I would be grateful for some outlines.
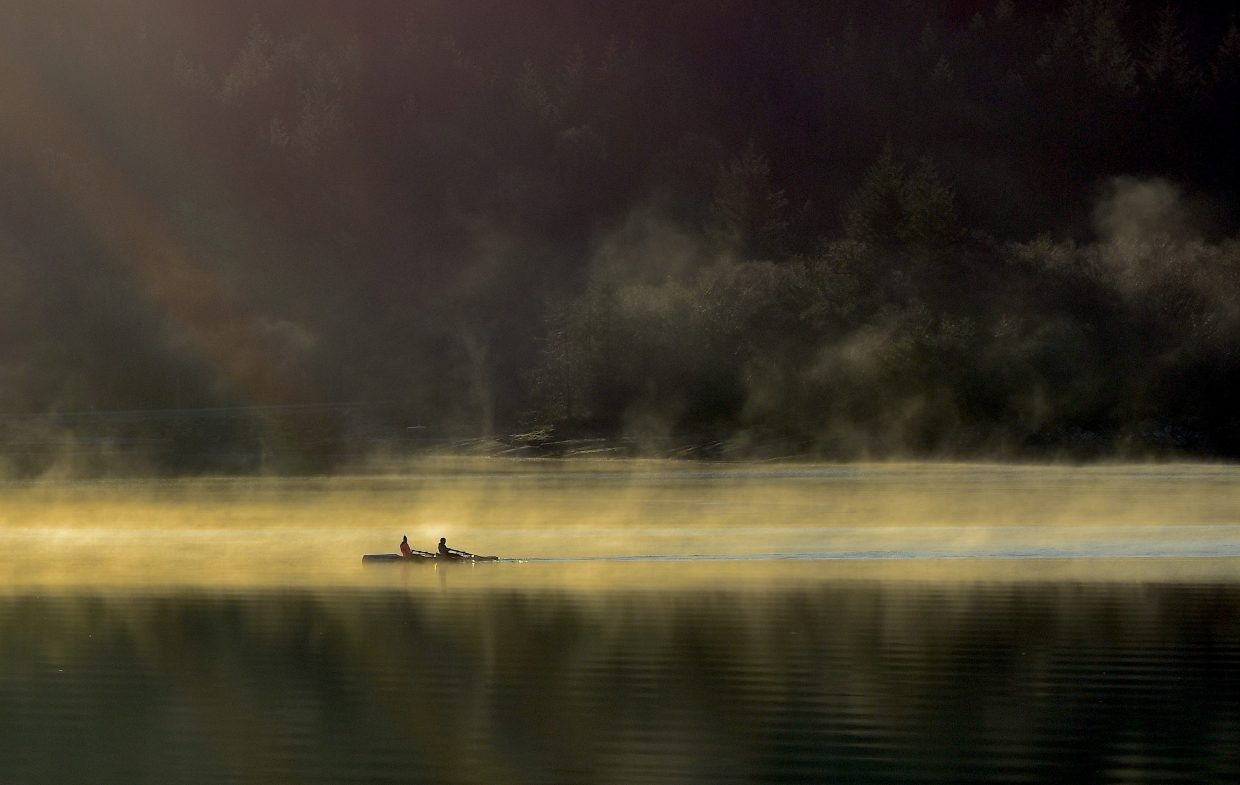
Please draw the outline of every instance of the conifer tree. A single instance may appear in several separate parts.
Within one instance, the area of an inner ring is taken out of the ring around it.
[[[769,162],[751,140],[743,153],[721,168],[716,183],[712,210],[716,235],[745,258],[760,259],[773,259],[782,256],[789,222],[785,215],[788,202],[783,191],[772,188]]]
[[[1170,3],[1166,3],[1159,12],[1154,34],[1143,49],[1141,66],[1148,88],[1159,92],[1179,94],[1195,90],[1202,84],[1202,76],[1190,60],[1187,42],[1177,19],[1178,15],[1176,8]]]
[[[1215,53],[1211,67],[1211,75],[1215,84],[1219,86],[1228,86],[1234,89],[1240,82],[1240,30],[1233,15],[1228,29]]]

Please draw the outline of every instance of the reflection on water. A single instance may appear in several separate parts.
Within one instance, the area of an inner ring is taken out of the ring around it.
[[[1240,782],[1240,469],[1231,467],[745,466],[634,462],[584,464],[430,461],[409,474],[390,477],[0,484],[0,785],[59,783],[506,783],[1129,782]],[[362,553],[394,551],[401,535],[428,550],[443,535],[455,546],[517,559],[487,565],[361,564]]]
[[[1234,584],[952,583],[833,581],[790,590],[576,591],[555,590],[262,592],[135,594],[10,594],[0,599],[0,779],[6,783],[321,783],[384,782],[471,783],[874,782],[1238,782],[1240,775],[1240,587]]]

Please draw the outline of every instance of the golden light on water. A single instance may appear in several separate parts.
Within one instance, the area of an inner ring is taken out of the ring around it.
[[[1031,771],[1064,758],[1064,727],[1094,728],[1078,747],[1130,747],[1127,720],[1155,706],[1171,718],[1196,710],[1211,720],[1183,740],[1186,763],[1208,771],[1234,747],[1234,703],[1226,675],[1236,660],[1238,468],[1206,466],[801,465],[427,460],[378,476],[8,484],[0,492],[0,632],[7,647],[5,690],[33,721],[40,747],[10,750],[19,774],[42,771],[67,716],[109,716],[118,700],[134,708],[117,722],[120,742],[87,750],[109,772],[132,765],[178,767],[187,748],[196,764],[253,774],[251,781],[371,781],[383,778],[409,749],[441,751],[446,762],[426,782],[553,782],[542,771],[610,772],[609,782],[725,781],[727,773],[761,771],[767,750],[789,743],[813,752],[835,743],[848,764],[885,750],[882,773],[903,771],[907,760],[951,768],[964,755],[992,754]],[[477,565],[399,564],[363,567],[361,553],[394,551],[402,533],[426,549],[441,535],[459,547],[518,559]],[[171,764],[149,739],[170,734]]]
[[[447,587],[525,585],[638,587],[688,583],[753,585],[834,578],[1001,579],[1069,578],[1156,579],[1240,577],[1240,468],[1198,465],[1066,467],[900,464],[834,465],[710,465],[633,461],[581,462],[428,460],[383,476],[9,484],[0,489],[0,538],[7,557],[0,568],[0,586],[387,587],[441,589]],[[360,565],[361,554],[393,552],[404,534],[415,548],[431,550],[440,535],[457,547],[516,560],[487,565]]]

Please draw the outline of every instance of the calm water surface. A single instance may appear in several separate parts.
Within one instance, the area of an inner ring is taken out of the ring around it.
[[[1095,470],[953,467],[698,468],[606,464],[585,471],[488,464],[404,477],[299,481],[10,485],[0,489],[0,670],[0,783],[369,783],[1240,782],[1240,570],[1233,551],[1240,515],[1234,470],[1214,467],[1117,467]],[[491,565],[361,567],[360,553],[391,550],[403,532],[427,548],[438,531],[462,545],[522,558]]]

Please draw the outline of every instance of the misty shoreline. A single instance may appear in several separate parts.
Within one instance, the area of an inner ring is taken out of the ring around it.
[[[300,451],[220,449],[200,454],[179,451],[176,464],[149,460],[154,448],[167,446],[169,438],[155,435],[129,440],[63,438],[47,442],[9,442],[0,453],[0,481],[172,478],[362,476],[408,471],[415,474],[427,463],[482,460],[516,464],[527,461],[568,467],[600,460],[622,466],[634,461],[668,461],[687,465],[822,464],[845,467],[868,464],[902,464],[1001,466],[1038,465],[1113,466],[1120,465],[1235,464],[1234,457],[1184,449],[1183,437],[1174,429],[1150,425],[1145,431],[1111,434],[1085,432],[1036,436],[1022,447],[985,454],[946,451],[911,454],[869,455],[855,451],[833,451],[811,441],[765,440],[753,434],[702,437],[565,435],[544,430],[493,437],[426,433],[422,428],[418,437],[401,434],[384,438],[373,434],[350,442],[343,439],[316,456]]]
[[[379,456],[440,450],[491,455],[669,457],[702,460],[1004,459],[1008,460],[1240,460],[1240,190],[1240,6],[1109,0],[1010,2],[675,3],[366,3],[261,0],[233,10],[206,1],[12,2],[0,30],[0,91],[11,98],[0,149],[0,476],[336,472]]]

